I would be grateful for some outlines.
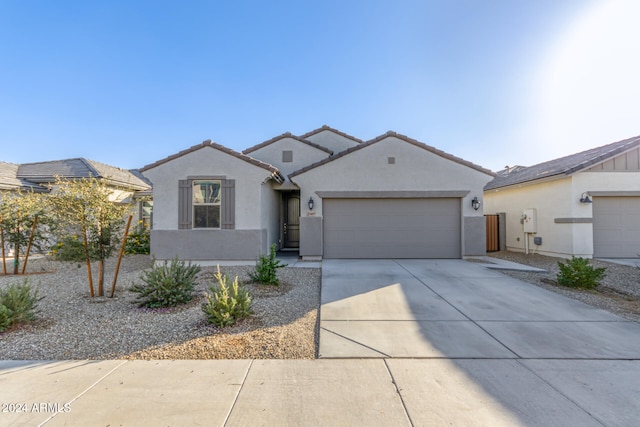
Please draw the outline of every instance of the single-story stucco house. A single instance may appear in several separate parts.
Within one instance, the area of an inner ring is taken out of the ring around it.
[[[325,258],[459,258],[485,254],[485,224],[482,209],[483,187],[495,176],[493,172],[405,136],[390,132],[366,142],[327,126],[299,136],[286,133],[247,149],[240,153],[209,140],[144,167],[139,171],[153,183],[154,213],[151,240],[151,252],[159,261],[177,257],[202,263],[208,261],[254,261],[274,244],[280,249],[298,250],[303,259],[314,260]]]
[[[494,179],[486,185],[484,193],[485,214],[500,214],[505,221],[501,228],[505,233],[506,250],[535,252],[558,257],[637,258],[640,253],[640,137],[634,137],[561,158],[528,167],[517,166],[500,171]]]
[[[56,177],[71,179],[95,178],[104,180],[113,191],[111,198],[116,203],[137,203],[137,208],[134,213],[137,219],[150,220],[150,207],[151,201],[146,199],[151,195],[151,184],[141,174],[134,170],[128,170],[83,158],[65,159],[32,163],[14,164],[0,161],[0,199],[2,192],[29,191],[44,193],[55,187]]]

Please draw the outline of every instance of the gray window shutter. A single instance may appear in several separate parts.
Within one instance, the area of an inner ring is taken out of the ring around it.
[[[235,180],[222,180],[221,215],[221,229],[235,229]]]
[[[191,180],[180,180],[179,183],[178,206],[178,222],[179,220],[178,229],[192,229],[192,184]]]

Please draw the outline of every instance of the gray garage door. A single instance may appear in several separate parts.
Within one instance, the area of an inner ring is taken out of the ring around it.
[[[436,199],[323,199],[324,258],[461,258],[460,199],[454,198],[438,198]]]
[[[640,197],[593,197],[593,204],[594,257],[605,258],[625,258],[638,257],[640,253]]]

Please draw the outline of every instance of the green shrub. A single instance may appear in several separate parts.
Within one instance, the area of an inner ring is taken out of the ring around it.
[[[77,235],[65,237],[51,248],[50,253],[55,260],[62,261],[84,261],[86,258],[86,251],[83,243]]]
[[[0,330],[2,326],[8,319],[9,323],[5,328],[15,323],[21,323],[30,321],[35,319],[37,306],[41,298],[38,298],[38,294],[37,290],[33,290],[31,286],[28,277],[21,283],[15,283],[11,284],[4,290],[0,292],[0,306],[5,308],[7,311],[0,315]]]
[[[174,258],[169,264],[166,260],[162,265],[154,265],[151,269],[144,272],[141,278],[143,284],[135,284],[131,289],[132,292],[138,293],[137,301],[141,307],[156,308],[167,307],[171,307],[188,302],[193,298],[193,291],[195,284],[195,277],[200,271],[200,267]]]
[[[12,319],[11,313],[7,307],[2,304],[0,304],[0,332],[2,332],[9,328],[13,322],[13,317]]]
[[[132,232],[128,236],[125,245],[125,254],[150,254],[150,233],[149,226],[142,221],[139,221],[138,224]]]
[[[557,281],[560,285],[577,288],[585,288],[589,289],[597,287],[600,283],[600,281],[605,275],[606,268],[595,268],[589,264],[589,259],[577,257],[572,257],[572,259],[567,261],[566,264],[558,260],[558,264],[560,271],[557,276]]]
[[[275,254],[275,243],[270,248],[269,256],[260,255],[258,262],[256,264],[255,271],[249,273],[250,279],[255,282],[267,285],[279,285],[279,280],[277,277],[277,269],[285,267],[287,265],[276,259]]]
[[[219,327],[229,326],[235,324],[237,320],[249,316],[252,312],[251,305],[252,301],[249,292],[243,287],[239,285],[237,275],[230,288],[228,284],[228,277],[222,275],[218,266],[215,276],[218,284],[212,284],[209,288],[209,292],[205,293],[206,302],[202,304],[202,309],[207,316],[209,322]]]

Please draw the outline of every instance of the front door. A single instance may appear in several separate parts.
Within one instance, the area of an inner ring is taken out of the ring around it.
[[[288,193],[283,193],[284,199],[283,231],[284,241],[284,248],[299,248],[299,229],[300,207],[300,198],[298,194]]]

